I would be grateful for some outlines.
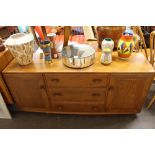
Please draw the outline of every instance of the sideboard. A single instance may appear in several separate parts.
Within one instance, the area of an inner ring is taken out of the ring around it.
[[[45,64],[43,59],[39,59],[38,54],[34,54],[34,61],[29,65],[25,66],[21,66],[17,64],[15,60],[14,60],[4,69],[3,73],[3,77],[12,95],[19,110],[24,111],[67,114],[134,114],[140,112],[142,108],[148,93],[150,87],[152,83],[154,78],[155,72],[153,68],[146,59],[142,53],[133,53],[131,57],[128,61],[123,61],[118,58],[117,52],[113,52],[112,56],[114,61],[109,65],[105,66],[100,63],[100,58],[101,54],[100,49],[97,49],[96,54],[96,59],[95,63],[91,66],[83,69],[75,69],[69,68],[63,65],[61,59],[54,59],[51,64]]]

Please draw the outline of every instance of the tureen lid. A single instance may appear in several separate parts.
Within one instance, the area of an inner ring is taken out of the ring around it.
[[[88,57],[95,53],[95,51],[91,46],[84,44],[72,44],[74,45],[69,45],[63,48],[62,53],[63,56],[71,58],[71,57],[78,56],[80,58]]]
[[[30,42],[34,39],[32,34],[31,33],[27,34],[23,33],[18,33],[11,35],[5,42],[4,44],[7,45],[18,45],[23,44],[29,42]]]

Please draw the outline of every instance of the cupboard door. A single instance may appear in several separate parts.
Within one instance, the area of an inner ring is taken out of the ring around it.
[[[107,112],[127,113],[133,113],[140,112],[141,109],[146,97],[148,90],[150,86],[152,77],[149,76],[151,75],[143,74],[112,74],[110,78],[110,82],[108,95],[108,99],[106,107]]]
[[[47,96],[45,87],[42,74],[4,74],[4,77],[7,84],[11,93],[12,94],[19,109],[29,111],[41,111],[48,110],[49,108],[48,98]]]

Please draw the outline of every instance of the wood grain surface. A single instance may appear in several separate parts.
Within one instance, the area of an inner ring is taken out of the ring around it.
[[[110,72],[117,73],[123,73],[121,72],[127,73],[131,73],[135,72],[140,73],[153,73],[154,71],[153,67],[150,64],[146,58],[142,53],[133,53],[131,57],[127,61],[121,60],[118,57],[117,52],[113,52],[112,55],[113,62],[109,65],[103,65],[100,63],[101,51],[100,49],[97,49],[96,54],[96,59],[94,64],[93,65],[86,68],[80,69],[73,69],[65,66],[63,63],[61,58],[59,59],[53,59],[51,64],[45,64],[44,60],[40,58],[38,53],[34,54],[33,59],[33,63],[30,64],[25,66],[21,66],[14,60],[7,66],[3,72],[4,73],[55,73],[67,73],[65,72],[72,73],[79,73],[83,72],[87,73],[91,72],[104,73],[112,73]]]

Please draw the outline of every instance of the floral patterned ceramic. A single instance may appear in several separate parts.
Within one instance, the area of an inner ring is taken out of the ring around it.
[[[6,47],[8,48],[14,57],[20,65],[26,65],[30,64],[33,60],[34,44],[34,39],[32,34],[18,33],[16,34],[14,34],[9,37],[5,42]]]
[[[119,58],[124,60],[128,59],[131,55],[135,46],[134,40],[133,37],[133,31],[129,30],[126,30],[122,35],[122,36],[119,41],[118,44],[118,54]]]

